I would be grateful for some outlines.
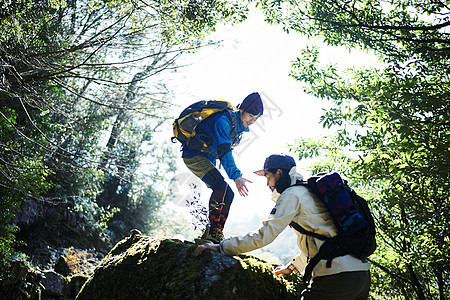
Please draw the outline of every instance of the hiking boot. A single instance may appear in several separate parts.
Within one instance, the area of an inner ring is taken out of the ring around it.
[[[206,237],[205,239],[210,241],[215,244],[218,244],[225,239],[223,233],[221,229],[217,228],[212,228],[209,233]]]
[[[211,228],[210,224],[207,224],[205,228],[205,230],[201,237],[199,238],[206,240],[210,233]]]
[[[210,232],[211,228],[210,224],[207,224],[203,233],[199,238],[194,239],[194,242],[198,245],[200,245],[212,243],[213,242],[209,239],[210,235]]]

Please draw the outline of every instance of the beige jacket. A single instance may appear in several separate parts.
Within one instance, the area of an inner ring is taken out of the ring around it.
[[[273,193],[273,199],[276,203],[274,208],[268,218],[262,222],[261,227],[255,232],[251,232],[242,237],[232,237],[225,240],[220,244],[221,252],[231,256],[251,251],[262,247],[269,244],[288,226],[291,221],[295,221],[308,231],[312,231],[330,237],[336,235],[336,229],[330,215],[325,207],[315,195],[309,192],[307,188],[303,186],[296,186],[287,189],[280,195],[275,189]],[[369,263],[360,260],[350,255],[337,257],[332,260],[331,268],[327,268],[325,260],[320,261],[313,270],[312,277],[328,275],[344,272],[353,271],[364,271],[370,268]],[[292,259],[291,262],[299,272],[303,272],[308,262],[308,257],[311,258],[318,252],[318,248],[322,245],[323,241],[309,236],[303,235],[295,230],[297,237],[297,244],[300,250],[300,255]],[[293,166],[289,174],[293,183],[304,178],[296,172],[296,168]]]

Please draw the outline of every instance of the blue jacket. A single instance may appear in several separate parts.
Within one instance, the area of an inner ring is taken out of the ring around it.
[[[199,125],[196,129],[196,134],[206,134],[211,138],[210,145],[208,148],[211,153],[220,158],[220,161],[230,179],[234,180],[242,176],[241,171],[237,168],[231,152],[231,146],[242,132],[247,132],[250,130],[242,125],[240,115],[240,111],[238,110],[232,113],[236,114],[236,134],[232,141],[230,136],[232,125],[228,117],[223,114],[221,114],[205,123]],[[183,147],[182,152],[182,158],[189,158],[200,155],[207,157],[216,166],[216,159],[213,155],[204,153],[199,151],[192,150],[186,147]]]

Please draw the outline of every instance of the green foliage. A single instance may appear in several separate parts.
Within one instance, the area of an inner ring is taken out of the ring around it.
[[[344,153],[338,140],[333,137],[329,136],[321,139],[301,138],[296,139],[289,147],[290,152],[296,154],[298,159],[301,160],[310,159],[311,163],[308,166],[308,170],[310,174],[316,174],[322,172],[328,172],[336,170],[346,175],[350,175],[351,170],[350,170],[349,165],[352,161],[351,152]]]
[[[40,1],[19,0],[0,3],[0,74],[0,195],[1,199],[0,232],[2,259],[10,253],[17,227],[13,225],[20,206],[31,199],[39,199],[39,205],[54,204],[52,208],[39,209],[52,217],[38,216],[32,221],[42,225],[40,235],[43,243],[61,243],[60,236],[69,235],[97,238],[106,234],[105,228],[112,221],[122,221],[128,226],[148,229],[165,197],[158,187],[174,169],[174,154],[167,150],[169,145],[160,143],[155,137],[158,127],[164,124],[170,105],[170,91],[160,74],[176,68],[176,59],[182,54],[207,44],[204,39],[220,22],[239,22],[245,18],[246,8],[223,1],[128,1],[92,0],[62,1],[58,0]],[[27,237],[28,224],[16,224],[23,227],[20,236]],[[85,242],[95,246],[95,242],[86,238]],[[146,159],[152,161],[150,168],[145,163]]]
[[[320,36],[329,45],[337,46],[341,45],[351,48],[374,49],[381,59],[394,63],[399,61],[405,62],[413,57],[417,59],[440,59],[448,56],[448,42],[447,33],[443,29],[448,26],[448,5],[442,1],[422,1],[398,0],[389,2],[378,0],[325,1],[321,0],[297,1],[262,0],[254,1],[264,12],[269,23],[281,24],[286,32],[295,31],[310,37]]]
[[[76,198],[74,201],[74,206],[69,208],[68,210],[75,215],[77,214],[83,217],[82,221],[83,225],[93,229],[94,231],[99,232],[104,231],[107,227],[107,223],[114,215],[121,210],[117,208],[103,207],[99,207],[96,203],[92,201],[88,198]]]
[[[450,40],[447,33],[449,8],[443,1],[392,1],[388,4],[378,0],[328,1],[312,0],[299,2],[285,1],[257,1],[271,23],[282,24],[286,31],[293,30],[309,36],[321,36],[326,44],[373,50],[383,65],[371,68],[339,70],[338,63],[324,66],[319,63],[319,48],[309,47],[303,50],[300,57],[294,61],[291,76],[306,84],[305,91],[317,97],[329,100],[332,104],[321,118],[324,127],[337,127],[334,146],[328,141],[301,140],[292,146],[301,159],[321,154],[322,160],[315,169],[334,167],[347,168],[349,176],[363,187],[376,216],[379,248],[373,259],[373,296],[377,299],[447,299],[450,294],[449,274],[450,268],[449,261],[450,189],[450,106],[448,47]],[[276,11],[269,8],[278,5]]]
[[[1,197],[0,206],[0,264],[13,253],[13,246],[15,245],[14,234],[18,231],[18,227],[13,224],[12,221],[20,205],[20,200],[24,197],[29,196],[29,193],[34,194],[45,192],[52,185],[45,180],[50,172],[43,164],[29,153],[36,149],[34,143],[29,140],[19,140],[15,139],[19,131],[20,124],[17,121],[17,115],[13,109],[4,107],[0,107],[0,148],[0,172],[1,176],[0,185],[0,193]]]
[[[227,1],[205,0],[207,1],[188,0],[166,1],[158,1],[158,6],[156,9],[160,12],[158,15],[163,26],[163,29],[160,34],[163,40],[181,42],[192,41],[192,38],[204,38],[210,29],[214,30],[219,22],[241,22],[246,19],[247,8],[236,3],[230,3]]]
[[[0,208],[5,210],[6,213],[2,213],[0,220],[0,225],[2,226],[0,230],[0,266],[3,266],[8,258],[14,253],[13,247],[15,246],[15,233],[19,228],[10,224],[5,224],[5,221],[9,222],[11,220],[10,211],[17,209],[16,204],[8,199],[5,199],[4,204],[3,201]]]

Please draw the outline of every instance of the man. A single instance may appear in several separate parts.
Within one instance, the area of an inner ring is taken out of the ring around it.
[[[216,162],[216,157],[218,157],[229,178],[235,182],[239,194],[244,197],[248,195],[247,182],[251,182],[242,176],[242,172],[237,168],[233,157],[231,151],[238,143],[243,132],[248,132],[249,128],[263,113],[263,104],[260,95],[256,92],[247,96],[240,105],[236,106],[240,109],[234,112],[236,121],[236,136],[230,137],[232,126],[230,119],[223,114],[217,116],[206,122],[199,125],[196,129],[196,133],[208,136],[212,141],[211,145],[208,150],[213,154],[208,154],[190,149],[186,145],[182,150],[182,157],[186,166],[208,186],[212,191],[209,202],[209,211],[208,215],[209,223],[202,237],[203,240],[207,240],[217,244],[224,239],[223,231],[234,196],[233,192],[219,171],[215,166]]]
[[[263,169],[254,173],[267,177],[267,184],[273,193],[273,199],[276,203],[268,219],[264,221],[258,231],[249,233],[243,237],[234,237],[226,239],[218,245],[202,245],[197,247],[194,255],[199,255],[206,249],[215,250],[230,256],[258,249],[270,243],[294,220],[305,229],[329,237],[335,236],[337,232],[332,219],[326,208],[315,195],[304,186],[294,184],[303,180],[302,176],[296,172],[296,164],[292,157],[285,155],[271,155],[266,160]],[[322,260],[313,268],[311,284],[302,293],[302,299],[307,300],[318,299],[322,300],[331,299],[349,300],[354,299],[368,299],[370,284],[370,264],[350,255],[332,258],[331,265],[327,267],[327,260]],[[299,273],[303,271],[309,260],[316,255],[323,241],[308,235],[304,235],[296,231],[298,247],[301,251],[300,255],[292,259],[287,266],[277,267],[274,271],[275,275],[280,276],[294,272]]]

